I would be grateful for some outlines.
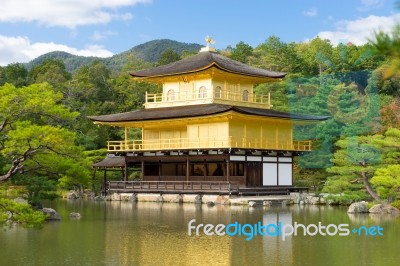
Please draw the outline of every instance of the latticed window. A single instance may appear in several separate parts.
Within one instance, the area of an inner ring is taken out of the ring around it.
[[[205,87],[203,86],[199,88],[198,98],[206,98],[207,96],[207,92]]]
[[[171,101],[175,100],[175,91],[172,89],[168,91],[167,96],[167,101]]]
[[[218,85],[215,89],[215,91],[214,95],[215,93],[214,97],[217,98],[222,98],[222,88],[219,86]]]
[[[242,94],[242,100],[244,101],[248,101],[249,99],[249,91],[248,90],[244,90]]]

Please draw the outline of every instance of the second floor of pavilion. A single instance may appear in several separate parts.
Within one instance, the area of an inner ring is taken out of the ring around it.
[[[270,94],[264,95],[255,94],[253,89],[255,84],[277,81],[285,76],[286,74],[253,67],[230,59],[213,51],[206,50],[198,53],[198,54],[170,64],[157,67],[151,69],[132,72],[130,74],[137,80],[147,82],[162,84],[162,92],[154,94],[146,94],[145,108],[153,108],[207,104],[214,103],[268,109],[272,107]]]

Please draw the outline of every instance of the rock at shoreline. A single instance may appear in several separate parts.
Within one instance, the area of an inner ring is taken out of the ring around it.
[[[43,212],[43,213],[48,215],[47,219],[45,220],[50,221],[57,221],[61,220],[61,217],[58,212],[51,208],[44,208],[40,210]]]
[[[202,204],[202,196],[200,195],[196,195],[195,200],[194,198],[194,203],[197,204]]]
[[[216,205],[215,204],[213,201],[209,201],[206,203],[208,207],[212,207]]]
[[[72,219],[80,219],[81,218],[81,214],[80,213],[72,212],[69,214],[69,217]]]
[[[68,200],[69,199],[74,200],[79,198],[79,196],[77,192],[73,191],[69,191],[66,196]]]
[[[263,200],[263,205],[264,207],[268,207],[272,206],[272,201],[269,201],[265,200],[264,202]]]
[[[356,202],[351,204],[348,209],[347,213],[368,213],[369,211],[367,202],[363,201],[361,202]]]
[[[256,202],[254,201],[249,201],[248,204],[249,207],[255,207],[256,206]]]
[[[117,193],[113,193],[111,196],[111,201],[121,201],[121,195]]]
[[[375,214],[391,214],[398,215],[400,214],[400,210],[392,206],[388,205],[381,204],[377,204],[375,205],[369,209],[369,212]]]

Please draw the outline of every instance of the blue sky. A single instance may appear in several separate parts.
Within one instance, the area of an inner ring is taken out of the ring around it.
[[[240,40],[255,47],[263,42],[271,35],[276,35],[286,42],[304,42],[317,36],[330,40],[334,44],[343,41],[350,41],[357,44],[364,44],[373,31],[378,29],[387,31],[400,21],[400,9],[396,9],[394,0],[268,0],[206,0],[200,1],[184,0],[16,0],[0,0],[0,66],[16,62],[27,62],[42,54],[56,50],[61,50],[78,55],[107,57],[127,50],[139,44],[152,40],[165,38],[190,43],[203,43],[206,35],[212,36],[215,41],[214,46],[218,49],[225,49],[228,45],[235,46]]]

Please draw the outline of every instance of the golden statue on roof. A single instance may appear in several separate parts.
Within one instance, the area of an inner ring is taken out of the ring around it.
[[[206,46],[208,47],[212,44],[215,43],[214,39],[208,35],[205,37],[206,44],[207,42]]]

